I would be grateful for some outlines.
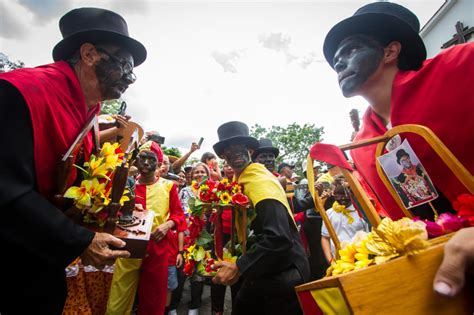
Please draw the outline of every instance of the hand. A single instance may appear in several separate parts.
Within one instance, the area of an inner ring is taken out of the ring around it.
[[[135,206],[135,210],[138,211],[144,211],[143,205],[141,204],[136,203]]]
[[[176,267],[179,268],[183,265],[184,260],[182,255],[183,254],[179,253],[176,258]]]
[[[324,189],[324,185],[320,182],[315,182],[314,186],[319,195],[321,195]]]
[[[91,265],[99,269],[103,269],[105,265],[112,265],[116,258],[127,258],[131,255],[128,251],[122,250],[114,250],[110,249],[109,245],[118,248],[123,248],[126,244],[125,242],[109,234],[105,233],[96,233],[92,241],[86,250],[81,254],[81,258],[83,265]]]
[[[190,149],[190,153],[192,153],[199,149],[200,149],[200,147],[197,143],[193,142]]]
[[[127,116],[115,115],[116,123],[119,125],[117,126],[119,129],[123,129],[127,127],[128,127],[129,123],[128,121],[130,118],[130,116]]]
[[[174,226],[174,221],[168,221],[158,226],[155,230],[151,235],[151,238],[157,242],[161,241],[166,235],[170,229]]]
[[[212,279],[213,283],[225,285],[232,285],[236,283],[240,277],[240,273],[236,264],[231,262],[223,261],[214,263],[211,267],[214,271],[215,270],[219,269],[215,277]]]
[[[433,285],[434,291],[443,296],[453,297],[461,291],[465,282],[465,273],[468,272],[474,275],[474,227],[460,229],[446,244],[444,250],[444,256],[443,261],[436,274]]]

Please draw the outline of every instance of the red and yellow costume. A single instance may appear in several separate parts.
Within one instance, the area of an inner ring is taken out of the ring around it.
[[[121,259],[117,260],[107,307],[107,314],[129,314],[133,305],[135,294],[138,287],[139,314],[154,315],[152,314],[163,315],[165,309],[167,288],[168,246],[168,235],[158,242],[150,240],[148,244],[147,253],[145,259]],[[135,188],[136,196],[136,203],[141,204],[143,208],[154,211],[155,215],[152,230],[153,231],[160,225],[168,220],[174,221],[178,227],[185,218],[179,200],[176,184],[163,178],[158,178],[155,183],[148,185],[137,183]]]

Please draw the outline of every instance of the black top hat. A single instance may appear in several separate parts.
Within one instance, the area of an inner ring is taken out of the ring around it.
[[[400,160],[403,156],[407,156],[410,157],[408,153],[405,150],[401,149],[397,151],[396,154],[397,159],[397,163],[400,164]]]
[[[144,46],[139,42],[129,37],[128,28],[126,22],[121,16],[114,12],[99,8],[78,8],[67,13],[59,20],[59,26],[63,39],[53,48],[53,57],[54,61],[69,59],[76,50],[84,43],[89,42],[93,44],[116,44],[124,48],[133,55],[134,65],[137,66],[144,62],[146,58],[147,52]]]
[[[270,139],[266,138],[260,138],[259,142],[259,146],[255,151],[253,155],[253,158],[256,158],[258,154],[262,153],[263,152],[270,152],[274,154],[277,158],[279,154],[279,149],[273,146],[272,142]]]
[[[335,25],[327,34],[324,42],[323,49],[326,60],[333,68],[333,59],[339,45],[344,39],[352,35],[361,34],[372,36],[387,43],[391,41],[399,41],[402,45],[399,61],[400,68],[407,70],[415,70],[419,69],[426,58],[426,50],[423,41],[419,35],[420,25],[417,16],[406,8],[398,4],[386,2],[376,2],[364,6],[358,9],[353,16],[346,19]]]
[[[249,136],[249,130],[248,126],[244,123],[237,121],[232,121],[224,124],[219,127],[217,131],[219,139],[219,142],[213,145],[214,150],[219,157],[221,157],[223,152],[224,148],[231,144],[242,144],[247,145],[248,148],[256,149],[259,145],[258,140],[253,137]]]

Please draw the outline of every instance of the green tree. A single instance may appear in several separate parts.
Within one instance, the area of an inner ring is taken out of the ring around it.
[[[179,149],[175,147],[171,147],[169,148],[163,145],[161,147],[163,151],[164,154],[170,156],[174,156],[179,158],[182,157],[182,154]]]
[[[103,114],[114,115],[118,114],[121,108],[123,101],[120,99],[117,99],[113,100],[108,100],[104,101],[101,103],[101,107],[100,114]]]
[[[296,172],[301,175],[302,173],[301,162],[306,159],[310,148],[314,143],[322,140],[322,136],[324,133],[324,127],[317,127],[313,124],[308,124],[300,125],[296,123],[293,123],[285,127],[274,126],[267,128],[257,124],[251,127],[250,134],[257,139],[264,138],[268,138],[272,140],[273,145],[279,149],[280,153],[277,159],[277,164],[283,161],[296,164]]]
[[[10,71],[15,69],[22,68],[25,66],[24,62],[19,60],[15,61],[10,61],[10,60],[7,55],[3,54],[5,53],[0,52],[0,73]]]

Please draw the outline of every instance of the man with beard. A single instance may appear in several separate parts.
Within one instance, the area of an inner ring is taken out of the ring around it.
[[[233,314],[297,314],[301,313],[294,287],[307,281],[309,277],[309,268],[307,259],[284,191],[277,179],[261,163],[252,163],[250,158],[259,144],[257,140],[249,135],[248,126],[241,122],[235,121],[221,125],[218,129],[219,142],[214,145],[214,149],[217,155],[225,160],[234,170],[238,183],[244,187],[243,193],[247,195],[256,213],[256,217],[251,223],[251,228],[255,233],[257,240],[247,252],[238,259],[236,263],[224,262],[218,262],[213,267],[219,271],[213,279],[214,283],[232,285],[242,276],[243,282],[233,306]]]
[[[130,314],[137,289],[138,287],[138,314],[155,315],[164,315],[167,293],[167,287],[172,290],[177,286],[176,269],[168,267],[168,259],[170,230],[182,225],[185,219],[178,196],[177,186],[174,182],[160,177],[155,171],[160,168],[163,158],[163,154],[159,145],[151,140],[141,146],[137,158],[137,167],[140,173],[135,188],[136,197],[135,201],[138,209],[152,210],[155,214],[152,227],[152,231],[146,254],[144,259],[118,259],[115,265],[115,269],[110,291],[106,314]],[[168,281],[168,271],[171,275]],[[176,257],[172,258],[176,261]]]
[[[382,135],[390,128],[405,124],[418,124],[430,128],[443,142],[470,172],[474,173],[474,160],[472,154],[474,110],[474,99],[471,95],[472,83],[469,77],[474,71],[474,43],[461,44],[445,50],[433,58],[426,61],[426,50],[419,33],[419,21],[413,13],[404,7],[393,3],[383,2],[375,2],[362,7],[352,16],[336,24],[327,35],[323,47],[326,60],[338,74],[339,85],[344,96],[349,97],[359,95],[365,98],[370,105],[363,117],[363,124],[354,141],[359,141]],[[412,134],[403,134],[416,152],[440,193],[440,197],[435,201],[437,209],[450,209],[450,202],[441,196],[441,192],[452,202],[466,190],[422,138]],[[403,214],[377,174],[375,163],[375,154],[376,144],[351,150],[351,154],[357,168],[378,196],[391,219],[399,219]],[[422,217],[432,212],[416,207],[416,214]]]
[[[93,265],[100,268],[107,264],[112,264],[117,257],[129,257],[129,252],[112,248],[122,248],[126,243],[106,233],[95,233],[76,224],[50,202],[56,191],[57,164],[92,116],[97,114],[100,101],[119,98],[134,81],[133,67],[142,63],[146,57],[146,50],[143,45],[129,36],[126,21],[115,12],[94,8],[82,8],[71,11],[62,17],[59,24],[63,38],[53,50],[54,63],[30,69],[22,69],[0,74],[0,141],[8,145],[1,152],[0,177],[0,208],[3,214],[0,224],[0,240],[4,250],[4,259],[0,259],[1,289],[0,314],[61,314],[66,295],[65,267],[80,255],[85,265]],[[91,154],[92,138],[90,134],[84,140],[82,150],[86,159]],[[72,173],[69,184],[74,181],[75,173]]]

